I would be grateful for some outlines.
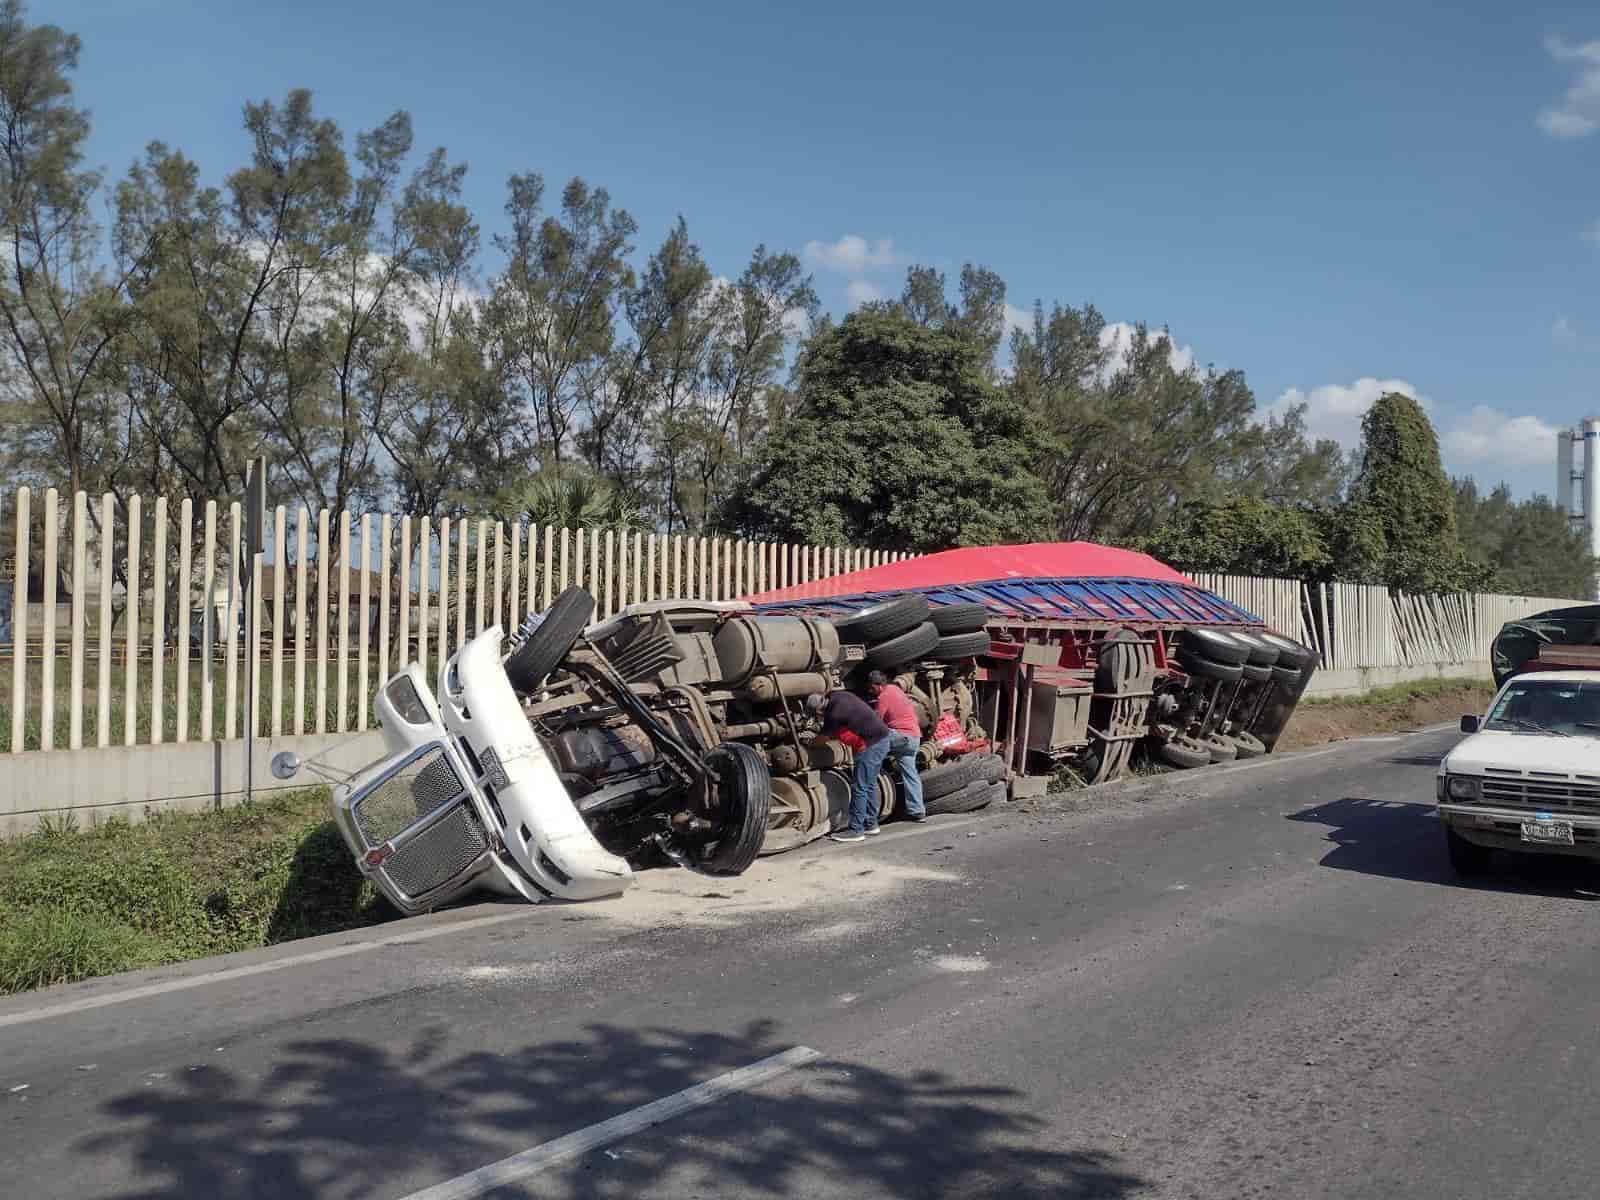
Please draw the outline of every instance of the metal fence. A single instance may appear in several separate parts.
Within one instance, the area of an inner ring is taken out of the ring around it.
[[[823,578],[907,557],[879,551],[609,529],[537,527],[488,519],[337,513],[279,506],[267,513],[266,552],[256,560],[248,589],[237,570],[246,528],[240,503],[58,494],[20,489],[0,513],[0,603],[0,747],[15,752],[242,737],[246,718],[256,735],[350,732],[371,728],[370,695],[377,684],[406,660],[438,664],[471,635],[493,623],[510,627],[572,583],[589,587],[603,617],[630,603],[665,598],[720,600]],[[1503,621],[1571,601],[1509,596],[1403,596],[1379,588],[1200,574],[1195,580],[1318,650],[1327,669],[1481,662]],[[246,625],[258,631],[255,654],[247,644]]]

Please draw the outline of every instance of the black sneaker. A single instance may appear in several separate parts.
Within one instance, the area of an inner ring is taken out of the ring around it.
[[[925,812],[920,814],[908,814],[905,819],[912,823],[920,823],[924,822],[929,818]]]
[[[829,834],[829,840],[840,843],[856,843],[863,842],[866,836],[865,832],[846,829]]]

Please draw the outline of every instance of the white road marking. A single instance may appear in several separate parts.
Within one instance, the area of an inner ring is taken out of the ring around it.
[[[458,1177],[408,1195],[401,1200],[471,1200],[497,1188],[517,1182],[737,1092],[750,1090],[820,1057],[820,1052],[801,1045],[591,1126],[534,1147]]]
[[[229,968],[192,976],[0,1015],[0,1029],[232,980],[270,973],[288,968],[421,941],[524,918],[536,910],[530,905],[514,912],[437,925],[426,929],[407,931],[368,941],[362,941],[234,968]]]

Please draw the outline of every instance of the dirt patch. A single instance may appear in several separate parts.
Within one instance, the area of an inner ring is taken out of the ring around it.
[[[1278,750],[1302,749],[1351,738],[1409,730],[1454,721],[1465,713],[1482,713],[1494,693],[1490,681],[1452,680],[1425,680],[1375,691],[1365,696],[1346,699],[1307,701],[1298,706],[1277,745]]]

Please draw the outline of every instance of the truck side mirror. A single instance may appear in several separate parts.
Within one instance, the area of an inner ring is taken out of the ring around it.
[[[1474,734],[1480,731],[1480,717],[1476,715],[1465,715],[1460,718],[1460,732],[1464,734]]]

